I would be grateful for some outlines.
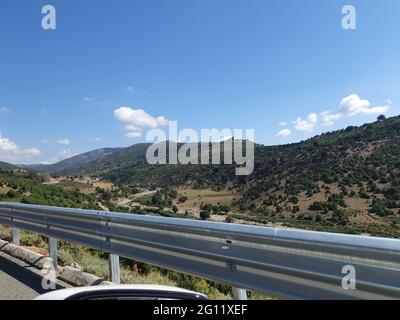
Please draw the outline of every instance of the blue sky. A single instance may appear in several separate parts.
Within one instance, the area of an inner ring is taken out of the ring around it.
[[[145,140],[146,131],[151,127],[163,127],[165,119],[178,121],[179,128],[232,128],[254,128],[256,142],[268,145],[299,141],[322,132],[373,121],[381,110],[389,116],[399,114],[400,92],[400,43],[398,39],[400,27],[400,2],[396,0],[343,1],[323,0],[132,0],[105,1],[85,0],[41,1],[2,0],[0,4],[0,160],[16,163],[53,162],[74,154],[102,147],[128,146]],[[58,29],[46,31],[41,28],[41,8],[47,4],[55,5]],[[341,8],[348,3],[357,9],[357,30],[341,29]]]

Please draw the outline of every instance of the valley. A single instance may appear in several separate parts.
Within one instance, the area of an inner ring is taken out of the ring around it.
[[[3,164],[0,195],[2,201],[19,201],[27,203],[82,207],[90,209],[206,220],[233,223],[242,223],[271,226],[282,226],[315,230],[393,237],[400,237],[400,117],[395,117],[356,127],[351,127],[338,131],[326,133],[295,144],[269,147],[255,144],[255,169],[253,174],[247,177],[234,175],[234,165],[148,165],[145,156],[148,144],[138,144],[127,148],[101,149],[82,154],[48,166],[34,166],[19,168]]]

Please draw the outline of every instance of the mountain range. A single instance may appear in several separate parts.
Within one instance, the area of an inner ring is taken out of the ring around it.
[[[398,171],[400,163],[400,117],[395,117],[367,124],[357,127],[352,126],[342,130],[322,134],[298,143],[276,146],[265,146],[255,143],[255,166],[254,173],[249,176],[235,176],[235,165],[149,165],[146,160],[146,151],[150,144],[138,144],[125,148],[104,148],[81,154],[50,165],[38,165],[24,166],[33,170],[59,175],[90,175],[106,179],[115,183],[126,184],[139,184],[163,186],[180,186],[190,184],[197,188],[222,188],[227,186],[237,188],[258,197],[272,188],[283,188],[288,192],[295,193],[303,190],[311,192],[319,182],[330,182],[343,183],[348,180],[360,181],[365,179],[366,172],[374,171],[382,175],[386,174],[395,177],[394,173]]]
[[[18,167],[11,164],[1,161],[0,162],[0,170],[10,170],[15,169]]]
[[[3,173],[7,194],[3,196],[5,200],[24,198],[25,203],[34,203],[69,206],[96,207],[99,200],[113,210],[119,209],[110,205],[110,198],[119,199],[124,193],[127,198],[132,190],[147,189],[163,191],[153,197],[142,199],[143,203],[157,206],[162,202],[168,204],[172,193],[176,199],[175,203],[182,211],[186,208],[211,212],[218,216],[222,209],[231,211],[230,218],[260,224],[274,222],[296,227],[341,232],[362,233],[395,237],[400,237],[400,136],[400,116],[385,119],[381,116],[378,121],[357,127],[351,126],[341,130],[325,133],[297,143],[277,146],[267,146],[255,144],[255,170],[250,176],[235,176],[236,164],[216,165],[149,165],[145,155],[150,144],[138,144],[125,148],[110,148],[94,150],[50,165],[24,166],[29,169],[25,178],[11,178],[17,167],[0,161],[0,169],[12,171]],[[114,187],[110,195],[100,188],[90,196],[77,192],[76,187],[91,187],[85,184],[73,182],[86,174],[113,183]],[[58,179],[64,181],[58,187],[39,184],[44,178],[32,171],[49,173],[55,176],[70,176],[72,179]],[[17,195],[7,191],[17,184],[23,184]],[[202,198],[200,190],[206,191],[210,196]],[[226,194],[231,197],[227,203]],[[230,207],[223,209],[223,204]]]
[[[123,149],[124,148],[101,148],[74,156],[55,163],[47,165],[41,164],[26,165],[22,165],[22,167],[34,170],[35,171],[48,173],[55,174],[68,171],[72,172],[79,169],[81,167],[94,161],[98,161]]]
[[[281,169],[286,168],[293,172],[297,172],[309,168],[319,168],[320,165],[339,161],[338,157],[344,152],[349,156],[356,157],[361,155],[356,152],[373,144],[378,144],[377,149],[384,148],[387,143],[396,145],[398,141],[400,117],[394,117],[383,121],[379,121],[358,127],[351,126],[342,130],[326,133],[298,143],[278,146],[265,146],[255,143],[255,157],[256,167],[253,175],[249,176],[247,180],[258,178],[277,164],[281,164]],[[115,179],[119,176],[139,168],[157,172],[157,167],[161,167],[164,171],[168,167],[179,167],[180,171],[183,166],[177,165],[151,166],[146,163],[146,151],[149,144],[142,143],[125,148],[109,148],[99,149],[78,155],[50,165],[33,165],[28,167],[35,170],[55,174],[66,175],[87,174],[113,177]],[[212,166],[188,165],[191,171],[196,170],[203,172],[202,168],[217,170],[219,174],[224,172],[224,167],[231,171],[231,166]],[[229,174],[229,180],[234,179],[233,175]],[[381,142],[386,140],[386,144]]]

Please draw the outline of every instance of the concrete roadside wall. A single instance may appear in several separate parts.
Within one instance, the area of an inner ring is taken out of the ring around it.
[[[4,241],[0,239],[0,251],[5,253],[13,257],[23,261],[40,270],[51,265],[52,265],[52,259],[32,251],[28,249],[16,246],[8,242]],[[74,286],[82,286],[105,285],[109,285],[113,283],[104,280],[94,275],[84,272],[79,269],[68,266],[64,267],[57,267],[57,278],[70,284]]]
[[[46,265],[50,265],[48,264],[52,262],[51,258],[44,256],[32,251],[12,244],[2,240],[0,240],[0,251],[10,255],[27,263],[38,269],[42,269]]]

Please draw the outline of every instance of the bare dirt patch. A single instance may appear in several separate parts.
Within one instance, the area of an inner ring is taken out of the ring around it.
[[[364,212],[368,212],[369,207],[370,205],[370,201],[366,199],[359,198],[353,197],[355,198],[347,197],[346,196],[345,201],[346,203],[350,209],[358,210]]]
[[[95,188],[89,184],[81,182],[74,180],[64,179],[59,182],[58,185],[59,186],[66,189],[70,190],[74,190],[77,189],[81,192],[85,194],[89,194],[94,192],[95,190]]]
[[[33,246],[22,246],[22,248],[29,250],[44,256],[48,256],[49,254],[48,250],[44,249],[45,248],[40,248]]]
[[[215,191],[208,189],[203,190],[187,189],[182,189],[178,190],[179,197],[184,196],[188,198],[186,202],[180,204],[177,198],[173,203],[176,204],[180,211],[186,211],[186,210],[195,215],[198,216],[200,209],[199,209],[202,203],[214,205],[231,205],[232,202],[241,198],[241,195],[236,192],[232,190]]]

